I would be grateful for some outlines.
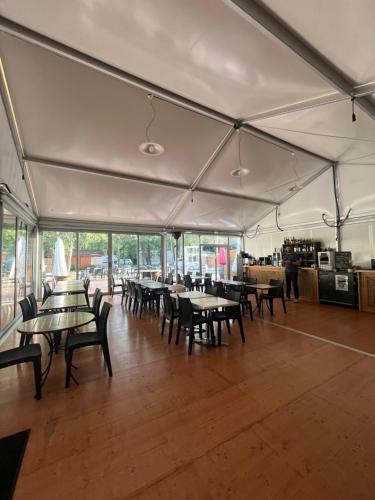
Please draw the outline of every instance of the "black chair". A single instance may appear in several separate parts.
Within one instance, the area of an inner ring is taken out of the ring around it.
[[[129,292],[127,284],[124,279],[125,278],[121,277],[121,283],[122,293],[121,304],[123,304],[124,296],[125,298],[125,304],[126,306],[129,296]]]
[[[110,296],[114,297],[113,296],[115,292],[116,287],[118,288],[122,288],[122,283],[118,283],[116,284],[113,274],[110,274],[109,276],[110,292]]]
[[[92,306],[81,308],[78,309],[79,312],[88,312],[94,314],[95,318],[95,321],[98,322],[99,318],[99,314],[101,302],[103,297],[103,294],[99,288],[96,288],[94,293],[93,298]]]
[[[35,398],[39,400],[41,399],[41,387],[42,383],[41,364],[41,345],[36,343],[0,352],[0,369],[24,363],[31,362],[33,363],[34,371],[35,388],[36,392]]]
[[[247,295],[254,295],[255,297],[257,307],[258,305],[258,291],[256,288],[249,286],[252,285],[256,285],[257,283],[257,278],[255,277],[244,277],[244,282],[246,283],[246,287],[245,285]]]
[[[162,322],[161,335],[164,335],[165,323],[167,319],[169,322],[169,327],[168,344],[172,343],[171,342],[173,330],[174,320],[179,318],[179,312],[176,308],[173,300],[168,292],[163,292],[163,299],[164,309]]]
[[[200,278],[196,278],[193,283],[193,290],[194,288],[198,291],[200,291],[202,286],[202,279]]]
[[[164,281],[165,284],[168,285],[172,285],[173,283],[173,278],[168,276]]]
[[[44,281],[42,281],[43,288],[43,292],[42,305],[46,301],[48,297],[52,295],[52,290],[48,282]]]
[[[135,284],[132,280],[128,280],[129,298],[128,305],[129,311],[131,310],[135,311],[136,297],[136,293]],[[132,308],[133,305],[133,310]]]
[[[204,280],[203,285],[201,287],[202,290],[206,291],[207,286],[208,287],[212,287],[212,282],[211,277],[205,277]]]
[[[89,278],[85,278],[83,285],[85,290],[85,296],[87,304],[87,306],[90,306],[89,296],[89,292],[90,280]]]
[[[207,324],[208,336],[211,331],[212,340],[214,338],[213,331],[213,324],[211,319],[200,314],[194,312],[190,299],[184,298],[179,297],[179,309],[180,313],[178,322],[178,326],[176,340],[177,345],[179,341],[180,331],[182,326],[189,331],[189,337],[188,354],[191,355],[195,332],[195,327],[198,326],[199,328],[199,335],[202,339],[202,324]]]
[[[27,321],[34,318],[35,316],[32,309],[31,305],[28,299],[26,298],[25,298],[20,301],[19,302],[19,306],[20,305],[23,318],[23,322]],[[19,348],[30,343],[31,337],[30,335],[22,334],[20,340],[19,344]]]
[[[155,293],[150,292],[145,289],[139,284],[135,284],[136,294],[135,310],[134,308],[135,314],[139,314],[139,318],[141,318],[144,305],[149,305],[149,307],[155,304],[158,310],[158,298]]]
[[[186,287],[188,291],[191,291],[193,288],[193,284],[192,279],[190,274],[185,274],[187,275],[184,275],[183,283],[185,287]]]
[[[212,320],[218,323],[217,333],[218,331],[218,345],[221,346],[221,322],[225,320],[227,328],[229,334],[231,333],[229,320],[238,321],[242,341],[244,344],[245,340],[242,319],[242,315],[240,301],[241,296],[241,292],[232,290],[228,290],[226,298],[233,301],[238,303],[238,307],[234,306],[225,308],[221,311],[214,311],[212,314]]]
[[[38,312],[38,308],[36,298],[34,293],[32,292],[26,296],[29,301],[31,309],[32,309],[33,317],[35,317],[39,314]]]
[[[223,283],[219,281],[214,281],[214,287],[216,287],[217,291],[216,295],[219,297],[225,297],[225,292]]]
[[[99,317],[98,325],[96,331],[78,333],[68,336],[65,349],[66,355],[66,382],[65,387],[68,388],[70,384],[72,363],[74,350],[86,347],[98,345],[102,347],[103,356],[107,365],[109,376],[112,376],[112,370],[109,349],[107,335],[107,326],[109,313],[112,306],[108,302],[104,302]]]
[[[270,279],[269,284],[278,287],[276,288],[270,288],[267,293],[262,292],[259,296],[259,308],[263,316],[263,303],[264,301],[268,302],[270,312],[272,317],[274,314],[273,303],[275,299],[280,299],[282,302],[284,313],[286,313],[286,307],[284,293],[284,280]]]
[[[218,288],[214,286],[206,286],[205,289],[205,293],[209,294],[210,295],[217,296]]]

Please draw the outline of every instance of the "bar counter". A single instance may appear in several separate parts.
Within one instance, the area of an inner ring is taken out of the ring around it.
[[[319,292],[318,273],[318,269],[308,268],[299,268],[299,276],[298,280],[301,299],[312,302],[319,303]],[[285,279],[285,267],[265,266],[244,266],[244,276],[257,278],[257,283],[268,283],[270,279]]]
[[[375,313],[375,270],[358,270],[356,271],[358,278],[358,294],[359,310],[361,311]]]

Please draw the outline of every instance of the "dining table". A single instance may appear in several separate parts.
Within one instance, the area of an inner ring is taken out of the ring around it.
[[[74,294],[85,293],[85,290],[84,285],[82,281],[78,282],[68,281],[61,281],[57,283],[52,292],[52,295],[70,294]]]
[[[42,312],[51,311],[58,311],[71,310],[76,309],[82,307],[87,307],[86,297],[84,293],[77,293],[68,295],[64,294],[58,295],[52,295],[48,297],[42,305],[39,310]]]
[[[222,308],[236,307],[240,307],[239,303],[235,301],[220,297],[210,295],[207,297],[196,298],[190,299],[191,303],[194,310],[198,312],[207,312],[212,315],[212,311]],[[200,344],[204,344],[208,347],[212,347],[216,346],[216,339],[213,334],[211,338],[195,340],[196,343]],[[239,326],[242,338],[244,336],[242,318],[241,314],[239,314]],[[221,345],[229,345],[222,341]]]
[[[74,311],[76,312],[67,312],[51,314],[46,314],[23,322],[17,327],[17,331],[28,336],[41,335],[45,338],[49,348],[47,364],[42,373],[42,385],[44,384],[48,376],[51,366],[53,357],[54,349],[53,334],[59,333],[66,330],[68,332],[92,322],[95,318],[94,314],[86,312]]]

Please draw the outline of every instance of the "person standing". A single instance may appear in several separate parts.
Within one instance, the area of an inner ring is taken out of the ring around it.
[[[293,286],[294,302],[297,303],[299,302],[298,274],[298,270],[301,263],[300,257],[294,252],[289,245],[286,249],[286,253],[283,257],[282,263],[285,267],[285,271],[286,289],[287,300],[291,300],[291,286]]]

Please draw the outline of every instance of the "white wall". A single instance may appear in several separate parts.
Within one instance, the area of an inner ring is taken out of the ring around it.
[[[329,247],[336,248],[336,229],[325,226],[321,218],[322,213],[326,213],[328,218],[335,216],[332,173],[331,168],[280,207],[279,226],[285,230],[280,233],[275,224],[275,211],[260,221],[260,230],[258,236],[253,239],[245,238],[245,250],[257,257],[268,255],[281,246],[285,237],[307,238],[322,242],[322,248]],[[349,219],[341,230],[341,250],[352,251],[354,264],[366,268],[370,267],[371,258],[375,258],[375,164],[358,165],[340,164],[338,169],[341,215],[345,215],[350,207],[352,209]],[[249,235],[254,234],[255,226],[249,231]]]

